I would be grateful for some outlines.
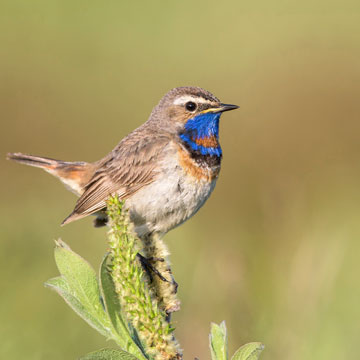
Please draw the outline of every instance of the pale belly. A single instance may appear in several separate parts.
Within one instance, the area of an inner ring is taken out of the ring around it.
[[[207,200],[214,188],[216,183],[216,179],[211,180],[195,178],[189,174],[181,167],[177,158],[171,162],[167,162],[164,170],[158,176],[154,182],[146,186],[134,194],[131,198],[126,200],[125,205],[130,211],[130,217],[135,226],[135,230],[140,237],[154,232],[164,234],[175,227],[181,224],[195,214]]]

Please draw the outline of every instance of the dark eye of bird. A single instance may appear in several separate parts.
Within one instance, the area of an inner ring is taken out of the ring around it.
[[[196,103],[190,101],[186,103],[185,106],[187,110],[192,112],[195,111],[197,106]]]

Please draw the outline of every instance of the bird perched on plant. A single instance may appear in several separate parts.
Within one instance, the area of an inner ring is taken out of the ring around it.
[[[222,151],[219,142],[219,119],[223,112],[239,108],[235,105],[223,104],[212,93],[197,87],[179,87],[168,92],[154,109],[146,122],[127,136],[107,155],[102,159],[93,163],[81,162],[68,162],[18,153],[8,153],[8,159],[41,168],[60,179],[67,187],[79,197],[73,212],[61,223],[64,225],[94,213],[97,217],[94,222],[95,226],[106,225],[106,200],[111,195],[117,195],[124,200],[137,234],[142,238],[155,233],[162,235],[192,217],[207,200],[214,188],[219,174],[222,155]]]

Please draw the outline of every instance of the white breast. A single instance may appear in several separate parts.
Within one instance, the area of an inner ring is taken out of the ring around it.
[[[196,213],[208,198],[215,187],[216,179],[209,181],[205,179],[197,179],[190,175],[180,164],[178,154],[170,151],[158,168],[161,169],[155,181],[141,189],[126,201],[126,205],[130,210],[130,216],[135,225],[135,231],[141,236],[154,232],[165,233],[184,222]]]

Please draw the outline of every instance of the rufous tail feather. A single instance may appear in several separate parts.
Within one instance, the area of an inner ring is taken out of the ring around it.
[[[7,153],[7,159],[31,166],[38,167],[43,169],[61,180],[67,188],[78,196],[82,194],[85,186],[89,181],[94,173],[95,167],[93,164],[84,162],[68,162],[57,160],[50,158],[30,155],[19,153]]]

